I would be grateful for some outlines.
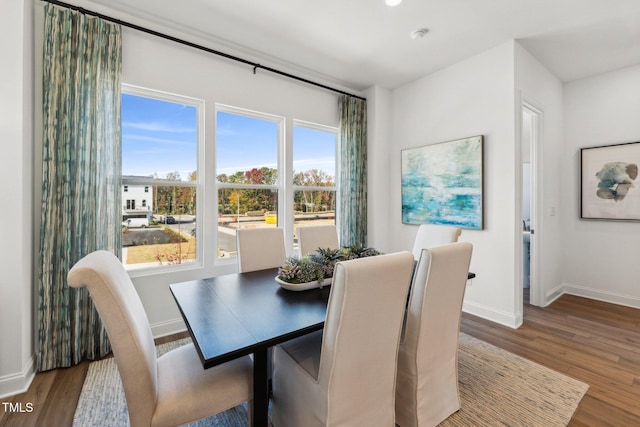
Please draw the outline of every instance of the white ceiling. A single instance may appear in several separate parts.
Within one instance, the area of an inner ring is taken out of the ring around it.
[[[387,7],[382,0],[190,0],[87,0],[74,1],[87,7],[92,4],[126,12],[130,18],[161,24],[164,28],[193,36],[220,50],[306,77],[319,79],[355,90],[362,90],[374,85],[390,88],[397,87],[515,38],[564,82],[640,63],[640,0],[408,0],[394,8]],[[422,40],[413,40],[409,36],[412,31],[424,27],[430,30]]]

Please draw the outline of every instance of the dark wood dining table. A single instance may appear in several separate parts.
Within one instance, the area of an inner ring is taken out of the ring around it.
[[[275,345],[323,328],[326,315],[330,286],[298,292],[283,289],[276,283],[277,268],[252,272],[233,274],[198,280],[171,284],[170,289],[183,317],[195,346],[205,369],[253,353],[254,362],[253,383],[253,426],[266,427],[268,423],[269,394],[267,356],[268,349]]]
[[[209,368],[245,355],[253,354],[254,361],[253,382],[253,416],[252,425],[256,427],[268,427],[269,390],[268,377],[268,349],[278,344],[323,328],[326,315],[330,286],[298,292],[282,289],[275,280],[278,268],[252,272],[232,274],[185,282],[171,284],[170,289],[189,331],[204,368]],[[469,273],[468,278],[476,277],[474,273]]]

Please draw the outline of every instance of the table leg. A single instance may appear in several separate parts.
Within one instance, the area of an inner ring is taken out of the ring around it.
[[[254,351],[253,388],[253,427],[268,427],[268,414],[269,398],[268,377],[267,354],[267,349]]]

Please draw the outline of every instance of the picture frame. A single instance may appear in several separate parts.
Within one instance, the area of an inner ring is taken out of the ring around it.
[[[640,180],[638,176],[638,168],[640,164],[640,142],[631,142],[626,143],[580,148],[580,218],[587,220],[630,221],[640,221]]]
[[[455,226],[466,229],[480,230],[484,228],[484,206],[483,199],[484,187],[483,171],[484,155],[484,139],[482,134],[465,138],[406,149],[401,151],[402,222],[406,224],[438,224]]]

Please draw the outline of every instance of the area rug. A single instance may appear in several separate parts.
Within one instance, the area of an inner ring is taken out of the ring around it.
[[[460,333],[459,377],[461,409],[443,422],[440,426],[546,426],[566,426],[587,390],[588,385],[465,334]],[[125,397],[114,358],[90,363],[89,368],[74,417],[73,427],[101,426],[106,427],[129,426]],[[246,405],[241,405],[222,413],[189,425],[193,427],[247,427]],[[186,339],[158,346],[158,355],[190,341]]]

